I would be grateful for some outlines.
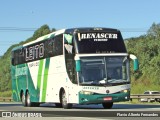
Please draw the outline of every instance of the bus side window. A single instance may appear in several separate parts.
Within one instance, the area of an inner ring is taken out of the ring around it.
[[[53,54],[56,55],[62,55],[63,53],[63,34],[55,36],[55,38],[53,48]]]
[[[19,55],[19,51],[17,49],[14,54],[15,61],[14,59],[14,62],[16,66],[18,63]]]
[[[45,41],[46,50],[45,48],[46,52],[46,57],[50,57],[54,56],[54,54],[53,50],[54,52],[53,48],[54,42],[54,38],[53,37],[52,39]]]
[[[70,54],[66,55],[68,56],[68,58],[66,62],[66,66],[68,75],[72,83],[77,84],[77,78],[76,74],[75,65],[74,56]]]
[[[14,60],[14,58],[11,58],[11,64],[14,65],[15,65]]]
[[[14,52],[14,51],[10,54],[12,55],[11,58],[11,63],[14,67],[15,63]]]
[[[18,60],[18,64],[20,64],[24,63],[24,49],[22,47],[19,51]]]

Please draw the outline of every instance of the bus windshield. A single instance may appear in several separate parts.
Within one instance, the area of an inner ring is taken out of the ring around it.
[[[125,53],[127,52],[125,47],[123,39],[121,35],[121,33],[116,31],[115,33],[107,32],[100,32],[96,33],[98,32],[81,33],[77,33],[77,37],[76,38],[78,46],[78,53]]]
[[[127,57],[95,57],[97,58],[89,57],[83,57],[85,58],[81,58],[81,71],[79,75],[80,80],[80,84],[105,84],[109,83],[111,84],[124,83],[129,82],[129,59],[128,61]]]

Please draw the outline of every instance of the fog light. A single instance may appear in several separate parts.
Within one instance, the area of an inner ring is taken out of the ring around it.
[[[121,92],[127,93],[129,90],[127,88],[126,90],[122,90]]]

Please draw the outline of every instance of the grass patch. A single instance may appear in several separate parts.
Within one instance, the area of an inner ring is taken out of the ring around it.
[[[6,91],[4,92],[0,92],[0,97],[11,97],[12,95],[12,91]]]
[[[142,83],[138,82],[134,81],[136,82],[132,82],[131,85],[131,94],[142,94],[146,91],[160,91],[160,89],[159,85],[147,84]]]

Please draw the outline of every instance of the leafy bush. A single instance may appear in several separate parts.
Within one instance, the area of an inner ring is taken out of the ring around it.
[[[10,95],[11,97],[11,73],[10,69],[11,65],[10,62],[11,64],[10,60],[11,54],[11,50],[15,47],[23,44],[34,40],[41,36],[48,34],[51,32],[53,32],[49,29],[48,25],[44,25],[42,26],[37,30],[34,32],[33,36],[24,41],[23,41],[18,44],[13,45],[5,52],[3,56],[0,57],[0,91],[2,96],[8,96]],[[56,29],[51,29],[54,30]]]

